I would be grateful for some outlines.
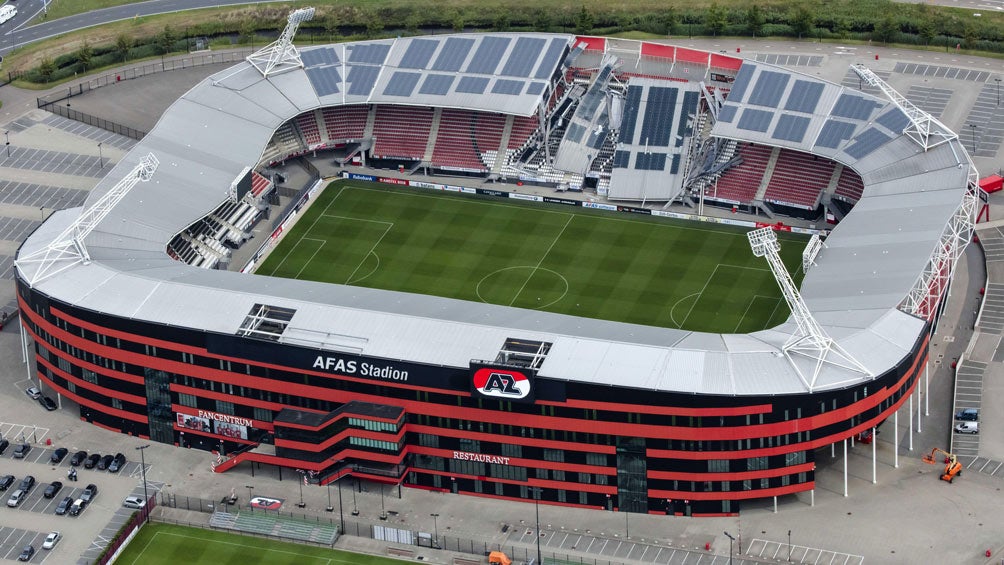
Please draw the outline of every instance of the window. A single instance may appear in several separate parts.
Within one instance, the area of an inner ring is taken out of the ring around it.
[[[71,373],[71,366],[69,362],[65,359],[60,356],[57,360],[57,366],[63,371],[67,373]]]
[[[716,473],[729,472],[729,460],[708,460],[708,472]]]
[[[545,448],[543,451],[543,456],[545,461],[558,462],[564,462],[564,452],[561,450],[549,449]]]
[[[806,456],[805,452],[797,452],[795,453],[790,453],[786,455],[786,466],[797,465],[806,463]]]
[[[98,380],[98,377],[96,373],[88,369],[84,368],[82,371],[82,377],[84,381],[90,383],[97,384]]]
[[[501,455],[509,457],[522,457],[522,446],[517,444],[510,444],[506,443],[501,445]]]
[[[756,457],[752,458],[747,458],[747,470],[753,471],[758,470],[764,470],[768,468],[767,463],[767,457]]]
[[[178,401],[181,405],[189,407],[197,407],[197,398],[193,395],[183,393],[179,393],[179,397]]]
[[[216,407],[216,411],[223,414],[234,415],[234,403],[227,401],[217,400],[215,401]]]
[[[431,434],[418,433],[418,437],[420,446],[428,447],[439,448],[439,437]]]
[[[399,446],[395,443],[385,441],[375,440],[367,438],[349,437],[350,443],[352,445],[374,448],[391,451],[397,451]]]
[[[607,466],[607,455],[599,453],[586,453],[586,463],[590,465]]]
[[[123,409],[122,401],[121,400],[116,398],[112,398],[111,400],[111,404],[113,408],[118,409]]]
[[[256,420],[266,422],[270,422],[273,420],[272,411],[266,408],[254,407],[253,418]]]

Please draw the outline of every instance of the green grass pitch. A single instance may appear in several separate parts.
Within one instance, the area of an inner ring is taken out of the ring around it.
[[[123,565],[198,565],[202,564],[225,565],[400,565],[401,561],[388,558],[353,553],[314,546],[303,545],[175,525],[152,523],[142,528],[116,562]]]
[[[256,271],[260,274],[433,295],[636,324],[725,333],[746,333],[778,325],[789,313],[765,259],[752,256],[745,229],[708,223],[677,221],[563,206],[490,199],[448,193],[385,188],[375,184],[339,181],[326,188]],[[779,234],[782,258],[797,282],[801,280],[800,261],[806,238],[789,234]]]

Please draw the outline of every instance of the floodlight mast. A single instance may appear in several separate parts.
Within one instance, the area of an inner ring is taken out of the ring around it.
[[[312,20],[316,11],[312,7],[295,10],[288,16],[287,25],[278,39],[274,42],[247,57],[246,60],[260,72],[264,78],[291,70],[299,69],[304,67],[299,51],[293,44],[293,39],[300,24]]]
[[[146,156],[120,181],[93,204],[85,210],[51,242],[45,247],[16,260],[17,266],[24,272],[29,265],[37,265],[34,271],[27,277],[29,284],[33,285],[78,263],[86,264],[91,260],[83,241],[137,183],[149,181],[159,165],[159,160],[151,153]]]
[[[772,228],[764,227],[747,233],[751,248],[756,257],[765,257],[788,305],[798,328],[785,343],[782,350],[809,391],[813,390],[820,371],[824,363],[833,365],[871,376],[870,372],[846,352],[831,338],[825,332],[812,315],[791,278],[779,255],[780,246]],[[798,354],[816,361],[811,375],[804,374],[793,358],[792,354]]]
[[[944,143],[952,141],[958,138],[957,134],[928,113],[919,108],[901,95],[873,72],[862,64],[855,64],[850,67],[864,82],[879,89],[906,115],[910,123],[902,133],[922,147],[926,151]]]

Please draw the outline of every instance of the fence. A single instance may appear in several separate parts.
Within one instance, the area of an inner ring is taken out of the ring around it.
[[[37,107],[77,121],[136,139],[140,139],[147,133],[87,114],[72,109],[71,99],[90,91],[126,80],[130,80],[150,75],[208,65],[240,62],[253,52],[249,49],[239,49],[217,53],[206,53],[178,58],[167,59],[118,70],[114,72],[90,78],[77,84],[36,99]],[[65,107],[57,103],[67,101]]]
[[[298,520],[335,525],[340,524],[337,519],[325,516],[305,514],[258,508],[251,509],[247,504],[239,505],[229,504],[228,497],[217,501],[192,497],[176,495],[163,491],[158,494],[160,506],[171,508],[175,508],[206,513],[212,513],[218,510],[229,512],[240,510],[249,512],[260,513],[281,517],[293,518]]]
[[[114,559],[122,546],[131,540],[131,535],[134,530],[138,530],[156,505],[156,501],[155,497],[150,497],[144,507],[133,514],[128,522],[122,526],[116,536],[111,540],[103,551],[100,557],[95,561],[95,565],[105,565]]]
[[[329,544],[266,534],[233,529],[216,527],[211,525],[207,522],[190,522],[172,519],[161,516],[151,516],[152,522],[176,525],[214,531],[224,532],[236,535],[293,543],[331,548]]]

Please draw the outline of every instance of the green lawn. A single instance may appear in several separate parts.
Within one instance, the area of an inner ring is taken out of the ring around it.
[[[556,205],[525,204],[444,193],[384,188],[374,184],[337,182],[325,190],[256,272],[262,274],[425,294],[639,324],[715,332],[749,332],[776,325],[787,317],[787,308],[764,259],[753,257],[743,228],[607,213]],[[805,239],[782,234],[782,255],[791,270],[798,268]]]
[[[400,565],[401,561],[382,557],[359,554],[313,546],[295,544],[196,528],[155,523],[144,526],[116,562],[121,565],[231,565],[318,565],[322,564],[383,565]]]

